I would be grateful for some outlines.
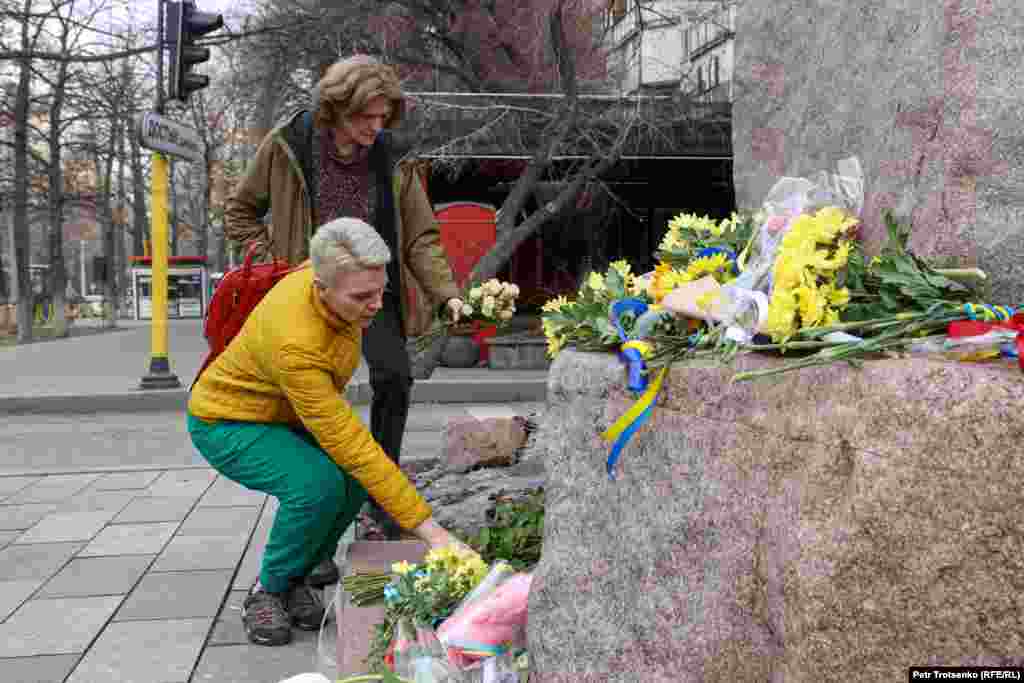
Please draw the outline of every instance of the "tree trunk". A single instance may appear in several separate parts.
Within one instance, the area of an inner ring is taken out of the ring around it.
[[[141,147],[136,135],[129,135],[131,150],[131,164],[133,199],[133,225],[132,229],[133,243],[133,255],[142,257],[145,253],[144,243],[147,238],[149,225],[146,206],[147,192],[143,168]]]
[[[105,153],[105,164],[101,157],[100,149],[95,148],[95,164],[97,175],[100,180],[97,199],[97,218],[102,234],[102,252],[106,270],[101,292],[105,300],[104,311],[104,326],[108,328],[116,327],[116,307],[114,277],[115,267],[114,260],[114,229],[111,198],[113,160],[116,147],[117,130],[116,111],[113,118],[113,125]]]
[[[54,308],[55,332],[56,337],[66,337],[69,333],[66,305],[67,275],[64,253],[63,228],[64,186],[63,165],[61,141],[62,117],[68,66],[68,62],[61,62],[58,68],[58,75],[53,90],[49,126],[49,149],[50,153],[49,170],[50,266],[52,302]],[[63,51],[67,52],[67,27],[62,35]]]
[[[14,188],[13,227],[12,231],[15,274],[14,278],[16,303],[17,343],[22,344],[32,342],[34,311],[29,267],[30,249],[30,238],[28,226],[28,193],[30,181],[28,163],[28,142],[31,80],[32,76],[30,59],[22,56],[19,60],[19,75],[14,106],[15,127],[14,134]],[[22,28],[22,48],[27,51],[30,47],[28,14],[31,10],[31,0],[25,0],[25,18]]]

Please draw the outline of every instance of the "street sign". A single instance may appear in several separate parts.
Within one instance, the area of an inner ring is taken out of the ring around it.
[[[191,161],[199,161],[203,159],[204,153],[204,147],[201,138],[196,130],[173,121],[154,112],[146,112],[136,117],[136,125],[139,141],[142,146],[147,148]]]

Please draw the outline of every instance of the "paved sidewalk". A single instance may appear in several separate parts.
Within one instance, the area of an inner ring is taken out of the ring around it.
[[[274,683],[299,673],[321,669],[330,679],[335,673],[317,662],[317,634],[298,631],[292,645],[274,648],[249,645],[241,628],[240,607],[246,590],[254,581],[277,503],[265,495],[242,488],[203,466],[116,468],[71,471],[57,468],[0,475],[0,682],[13,683]],[[441,427],[454,417],[524,414],[537,407],[533,404],[413,406],[409,427],[410,463],[439,452]],[[328,657],[335,658],[336,630],[331,624],[324,640]],[[337,559],[346,557],[344,544]]]
[[[151,349],[151,330],[148,324],[131,321],[119,321],[119,331],[0,349],[0,414],[101,412],[170,410],[183,408],[187,400],[187,390],[202,363],[208,349],[199,320],[170,320],[168,327],[168,345],[171,368],[183,385],[179,390],[139,391],[139,381],[148,372]],[[503,371],[484,369],[465,370],[437,368],[430,379],[415,382],[413,398],[414,402],[511,402],[544,400],[547,371]],[[367,403],[371,396],[366,367],[361,365],[347,390],[348,399],[354,403]]]

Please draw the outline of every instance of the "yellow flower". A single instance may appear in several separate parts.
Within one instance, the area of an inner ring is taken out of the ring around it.
[[[794,334],[796,330],[797,300],[795,294],[788,290],[774,290],[770,303],[764,330],[769,334],[776,343],[780,343],[786,340]]]
[[[706,275],[713,275],[717,282],[724,283],[732,279],[731,272],[731,263],[725,254],[720,253],[709,256],[703,257],[696,259],[689,264],[686,270],[687,281],[691,281],[696,280]]]
[[[831,242],[857,224],[857,219],[841,208],[832,206],[820,209],[814,217],[818,227],[818,242]]]
[[[550,358],[554,358],[562,348],[564,344],[564,337],[558,336],[550,336],[548,339],[547,354]]]
[[[681,236],[677,230],[670,227],[670,228],[663,238],[658,248],[661,251],[685,250],[688,245],[686,241]]]
[[[610,265],[610,268],[618,272],[620,276],[624,279],[628,278],[631,274],[631,265],[624,259],[613,261]]]
[[[567,306],[569,302],[565,296],[559,296],[546,302],[542,307],[542,311],[549,312],[560,312],[563,307]]]
[[[412,571],[416,566],[406,561],[402,561],[400,562],[394,563],[390,566],[393,573],[401,575],[405,575]]]
[[[844,287],[845,288],[835,289],[828,294],[829,304],[838,308],[846,307],[850,300],[850,293],[848,289]]]
[[[590,273],[587,282],[588,286],[592,289],[598,292],[606,290],[604,278],[600,273],[595,271]]]
[[[669,265],[664,263],[659,263],[656,267],[649,291],[650,296],[657,302],[661,302],[671,291],[681,284],[690,281],[689,277],[686,273],[673,268]]]
[[[799,301],[801,323],[800,327],[808,327],[815,326],[824,318],[826,303],[826,299],[819,295],[819,291],[813,287],[804,285],[796,289],[795,293]]]

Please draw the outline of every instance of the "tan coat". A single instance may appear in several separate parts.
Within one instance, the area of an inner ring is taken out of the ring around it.
[[[270,246],[263,253],[298,265],[308,257],[308,236],[313,233],[313,215],[309,193],[297,152],[287,140],[287,132],[300,114],[296,113],[284,120],[264,138],[246,172],[227,201],[225,227],[228,239],[246,244],[259,240]],[[408,336],[419,336],[429,328],[438,310],[448,299],[460,296],[440,241],[440,231],[428,198],[410,164],[400,164],[394,175],[393,190],[395,199],[399,270],[405,331]],[[265,226],[262,218],[271,210],[271,222]]]
[[[303,425],[315,438],[317,442],[339,466],[359,481],[374,499],[405,529],[414,529],[432,514],[430,507],[399,468],[387,456],[341,394],[359,363],[362,335],[359,328],[338,318],[324,306],[314,289],[312,269],[307,268],[285,276],[252,311],[238,335],[199,378],[189,399],[188,412],[200,419]]]

